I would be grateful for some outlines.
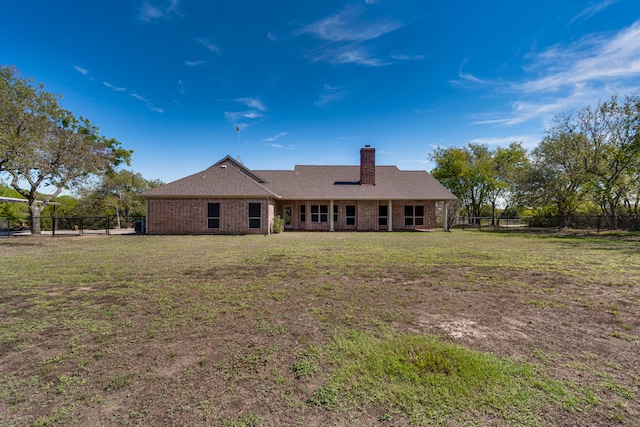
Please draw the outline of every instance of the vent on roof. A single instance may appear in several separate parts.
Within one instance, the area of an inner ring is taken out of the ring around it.
[[[226,169],[227,167],[227,165],[221,165],[221,167],[220,165],[221,169]]]

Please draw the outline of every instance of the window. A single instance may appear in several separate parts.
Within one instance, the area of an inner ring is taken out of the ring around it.
[[[388,206],[386,205],[380,205],[379,208],[379,212],[378,216],[379,220],[379,226],[388,226]]]
[[[261,228],[261,203],[249,203],[249,209],[248,213],[249,219],[249,228],[254,229]]]
[[[346,225],[348,226],[352,226],[356,224],[356,206],[354,205],[347,205],[346,208],[345,217]]]
[[[328,222],[328,205],[311,205],[311,222],[319,222],[324,223]]]
[[[207,203],[207,229],[215,229],[220,228],[220,203]]]
[[[299,209],[300,211],[300,222],[302,223],[306,222],[306,205],[300,205]]]
[[[334,205],[333,208],[333,219],[334,223],[338,223],[338,205]]]
[[[424,206],[420,205],[406,205],[404,208],[404,218],[405,216],[404,222],[405,226],[420,226],[424,225]]]

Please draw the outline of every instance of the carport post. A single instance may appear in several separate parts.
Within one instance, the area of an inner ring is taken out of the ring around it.
[[[55,234],[57,226],[57,205],[54,205],[54,211],[52,219],[52,237],[55,237]]]

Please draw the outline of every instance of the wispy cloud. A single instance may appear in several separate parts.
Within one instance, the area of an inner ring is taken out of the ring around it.
[[[463,70],[467,67],[468,60],[465,58],[461,63],[459,67],[458,74],[459,80],[451,80],[449,83],[454,86],[462,86],[471,85],[475,87],[479,85],[489,85],[493,84],[492,82],[479,78],[472,74]]]
[[[142,96],[134,92],[133,92],[129,94],[131,95],[130,96],[145,104],[145,106],[151,110],[152,111],[162,113],[164,112],[164,109],[155,106],[148,100]]]
[[[619,2],[619,0],[605,0],[590,4],[577,15],[571,19],[568,25],[571,25],[575,22],[588,20],[595,15],[607,8]]]
[[[475,144],[482,144],[486,145],[490,147],[505,147],[509,146],[512,142],[520,142],[524,148],[533,148],[538,145],[539,140],[539,136],[525,135],[515,135],[513,136],[500,137],[478,138],[474,139],[468,142]]]
[[[342,11],[334,15],[329,16],[301,28],[297,34],[309,34],[320,39],[332,42],[349,42],[356,41],[360,42],[374,39],[403,27],[400,22],[381,19],[371,22],[365,22],[360,19],[363,9],[356,7],[347,7]]]
[[[614,93],[624,93],[636,90],[640,76],[640,20],[616,33],[592,34],[567,45],[558,44],[527,58],[530,62],[525,70],[530,77],[519,81],[487,81],[475,78],[469,74],[466,78],[467,82],[474,82],[493,85],[494,90],[510,94],[517,94],[518,98],[510,102],[510,111],[505,114],[481,117],[474,123],[481,124],[495,124],[514,125],[534,119],[543,119],[567,110],[598,102]]]
[[[362,46],[363,43],[373,40],[401,28],[404,24],[398,21],[383,19],[367,20],[363,19],[364,8],[349,6],[340,12],[302,27],[295,33],[296,36],[309,35],[328,44],[310,50],[307,56],[314,62],[319,61],[336,64],[352,63],[371,67],[387,65],[389,63],[378,58]]]
[[[479,83],[483,84],[490,83],[485,80],[479,78],[470,73],[459,72],[458,77],[464,81],[468,82]]]
[[[395,52],[391,54],[391,58],[395,60],[402,61],[411,61],[422,60],[424,59],[424,55],[410,55],[397,52]]]
[[[204,64],[206,64],[206,61],[198,60],[194,61],[188,60],[187,59],[184,63],[185,66],[198,66]]]
[[[314,106],[321,108],[328,108],[329,104],[339,101],[345,98],[348,93],[344,86],[333,86],[326,84],[323,85],[323,90],[320,92],[318,100],[314,102]]]
[[[262,115],[253,111],[246,111],[236,112],[224,111],[224,115],[227,120],[235,124],[244,119],[254,120],[262,117]]]
[[[364,47],[351,44],[345,46],[341,46],[334,48],[324,49],[310,56],[313,62],[326,62],[334,64],[346,64],[351,63],[371,67],[376,67],[390,65],[391,63],[378,58],[366,49]]]
[[[76,65],[74,65],[73,68],[80,73],[85,76],[89,74],[89,71],[86,69]]]
[[[267,146],[278,149],[289,150],[293,150],[295,149],[295,145],[292,144],[284,146],[284,145],[273,143],[269,143],[271,144],[264,144]]]
[[[272,41],[274,42],[278,42],[278,37],[276,37],[273,33],[269,32],[267,34],[267,38]]]
[[[219,55],[221,54],[221,50],[218,46],[203,38],[197,38],[194,40],[203,46],[209,51]]]
[[[276,141],[276,140],[289,134],[289,132],[281,132],[277,134],[276,135],[267,137],[268,138],[263,139],[263,142],[271,142]]]
[[[537,119],[549,117],[577,106],[581,106],[587,104],[591,99],[587,97],[576,94],[571,94],[566,96],[554,98],[543,98],[533,99],[529,101],[511,101],[509,112],[503,113],[484,113],[476,116],[475,121],[471,124],[495,124],[511,126]]]
[[[126,90],[126,88],[122,87],[115,86],[105,81],[102,81],[103,85],[117,92],[121,92]]]
[[[145,103],[149,103],[149,101],[145,99],[145,98],[140,95],[136,93],[131,93],[131,96],[140,101]]]
[[[602,35],[589,36],[568,46],[557,45],[540,53],[535,59],[532,69],[550,70],[549,74],[544,72],[540,77],[523,82],[514,84],[514,89],[529,92],[552,92],[581,85],[601,85],[605,83],[640,77],[640,20],[610,37]]]
[[[138,9],[138,19],[145,22],[148,22],[159,19],[170,19],[180,14],[179,7],[180,0],[169,0],[171,1],[158,2],[144,1]]]
[[[233,102],[241,104],[248,108],[241,111],[225,111],[224,115],[227,120],[233,124],[238,125],[242,125],[242,127],[246,127],[255,122],[261,119],[265,116],[264,112],[268,110],[259,98],[237,98],[232,100]]]
[[[143,103],[148,108],[152,111],[157,112],[163,113],[164,109],[156,106],[151,102],[142,96],[135,92],[130,92],[129,95],[139,101]],[[116,86],[106,81],[102,81],[102,85],[116,92],[125,92],[127,89],[124,87]],[[80,73],[88,78],[93,81],[95,79],[90,75],[89,71],[79,66],[74,65],[73,68]]]
[[[259,98],[237,98],[233,100],[233,101],[246,105],[247,107],[255,109],[259,111],[266,111],[267,109]]]

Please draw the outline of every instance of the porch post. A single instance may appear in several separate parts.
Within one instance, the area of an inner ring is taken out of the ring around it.
[[[271,230],[273,218],[271,214],[270,198],[268,195],[266,198],[266,202],[267,222],[267,226],[266,235],[270,235],[271,234]],[[274,208],[275,210],[275,206],[274,204]]]
[[[330,231],[333,232],[334,230],[334,201],[332,200],[330,200],[329,213],[330,222],[329,220],[330,227]]]
[[[393,231],[392,224],[393,220],[393,216],[392,212],[393,212],[392,200],[389,200],[388,203],[388,231]]]
[[[443,203],[443,231],[449,231],[448,218],[448,202],[446,199]]]

